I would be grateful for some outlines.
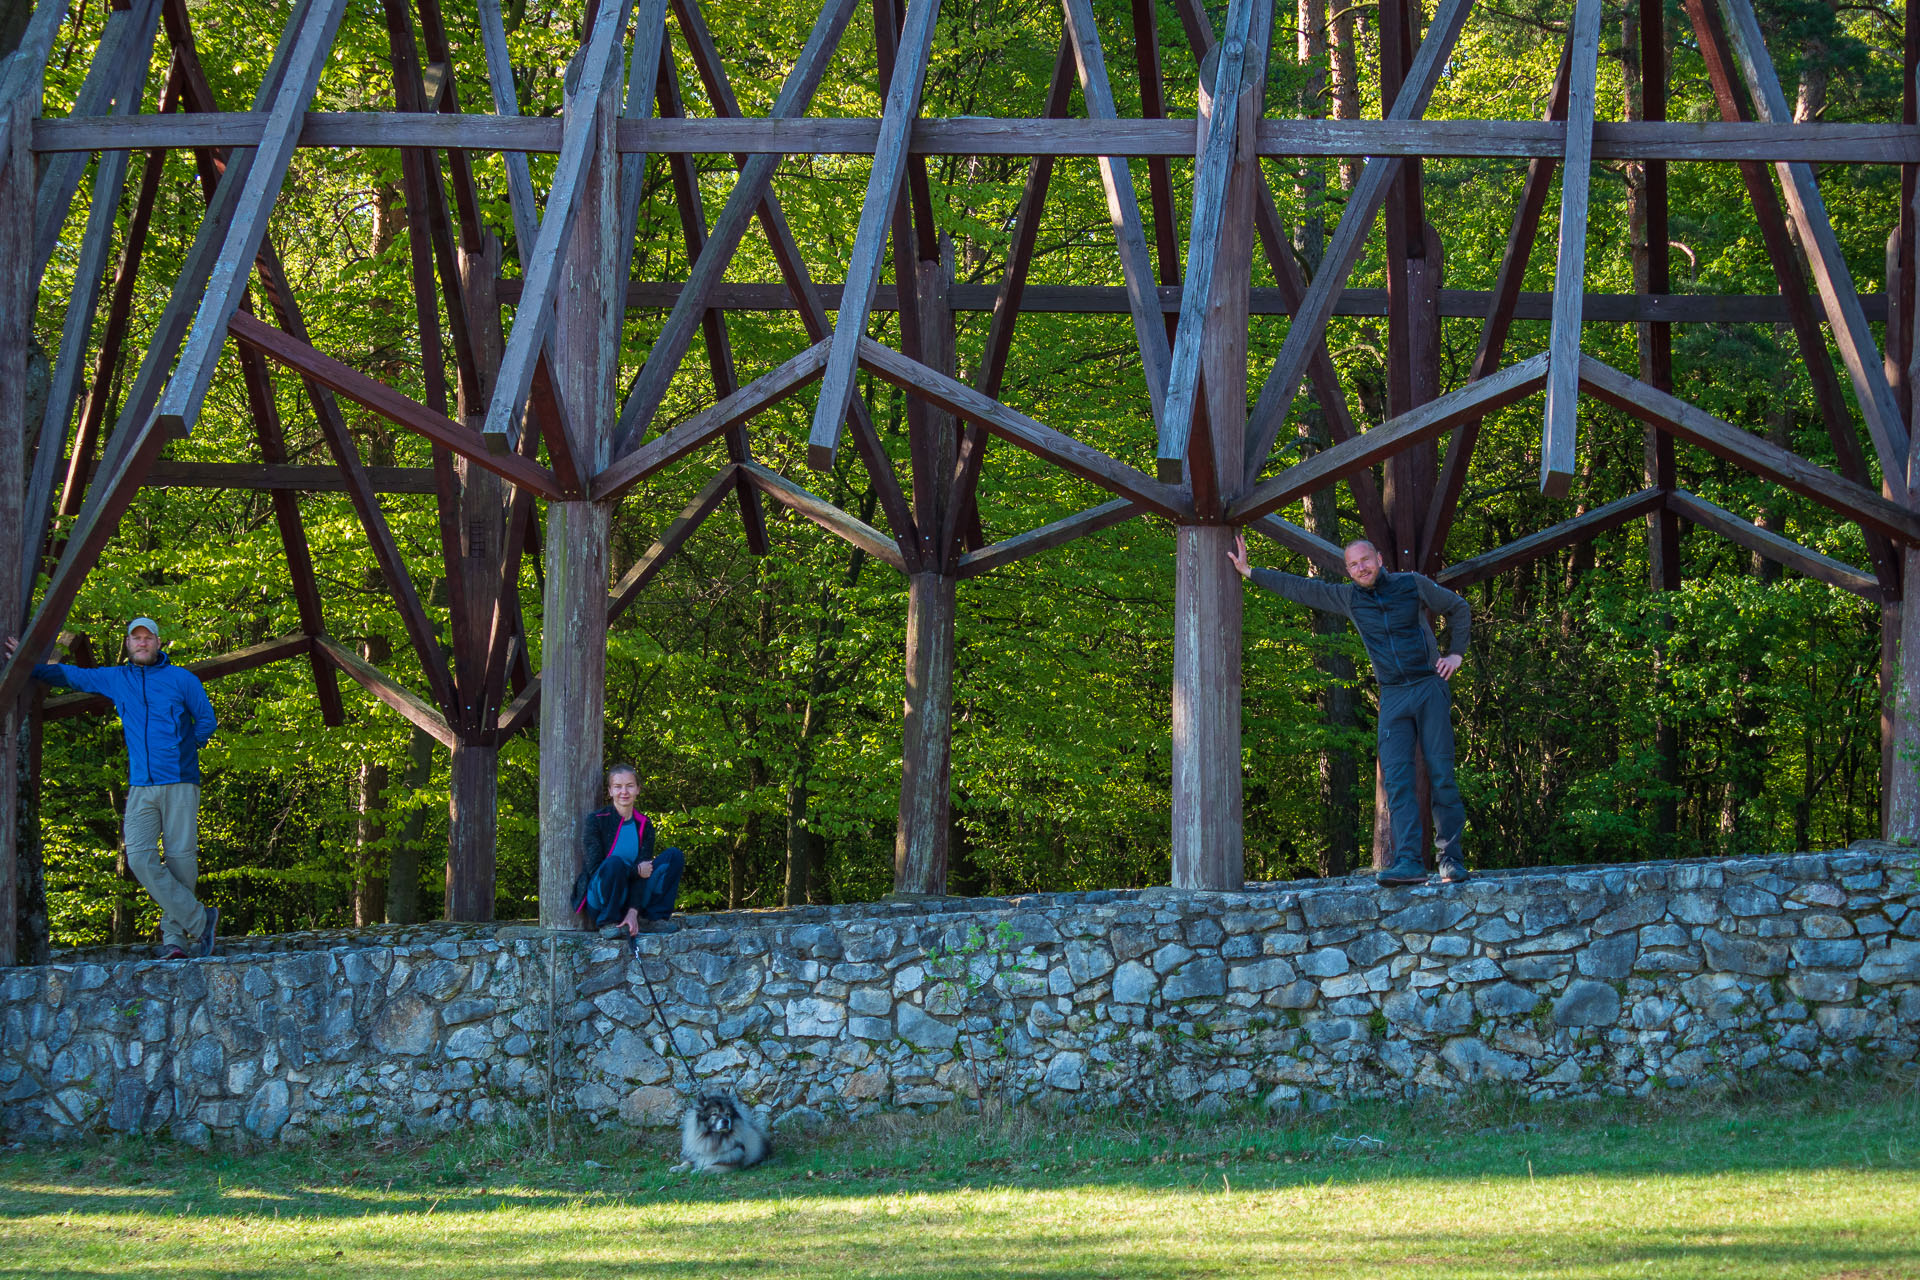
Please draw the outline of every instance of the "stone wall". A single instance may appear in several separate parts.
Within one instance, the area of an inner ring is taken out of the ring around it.
[[[1647,1091],[1759,1070],[1808,1074],[1914,1059],[1920,1039],[1920,856],[1872,845],[1835,854],[1494,874],[1460,887],[1381,891],[1362,880],[1257,886],[1240,893],[1110,892],[687,917],[629,947],[624,940],[511,926],[264,940],[211,960],[164,963],[85,955],[0,975],[0,1124],[9,1136],[167,1130],[183,1138],[299,1141],[320,1130],[421,1131],[560,1111],[597,1123],[669,1121],[679,1105],[677,1049],[702,1078],[731,1084],[780,1121],[944,1105],[979,1094],[1080,1106],[1124,1100],[1218,1108],[1242,1099],[1315,1106],[1354,1096],[1404,1096],[1502,1081],[1536,1098]],[[650,978],[666,1015],[664,1031],[643,978]]]

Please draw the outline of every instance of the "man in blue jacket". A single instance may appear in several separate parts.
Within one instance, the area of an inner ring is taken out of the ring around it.
[[[1421,855],[1421,822],[1416,791],[1415,744],[1426,761],[1441,881],[1452,884],[1469,878],[1461,846],[1465,814],[1455,781],[1449,681],[1461,665],[1469,640],[1470,606],[1464,598],[1415,572],[1387,572],[1375,546],[1361,539],[1344,547],[1344,562],[1351,582],[1338,584],[1251,566],[1243,534],[1230,558],[1239,573],[1257,585],[1300,604],[1349,618],[1359,633],[1379,684],[1378,755],[1391,818],[1393,859],[1377,878],[1382,885],[1419,884],[1427,879]],[[1447,619],[1447,648],[1443,655],[1426,615],[1429,609]]]
[[[114,667],[86,668],[63,664],[39,664],[32,669],[35,679],[104,696],[113,703],[122,721],[130,774],[124,825],[126,856],[133,873],[162,909],[160,958],[212,954],[218,909],[201,905],[196,896],[200,775],[198,753],[217,729],[217,720],[202,683],[193,673],[172,664],[160,647],[157,622],[140,616],[129,623],[125,642],[130,661]],[[5,645],[10,658],[18,642],[10,637]]]

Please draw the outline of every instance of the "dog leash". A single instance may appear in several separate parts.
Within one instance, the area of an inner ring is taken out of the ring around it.
[[[641,956],[638,934],[631,939],[631,953],[636,965],[639,969],[656,1017],[671,1050],[685,1071],[692,1089],[697,1091],[702,1082],[680,1048],[665,1017],[663,1009]]]

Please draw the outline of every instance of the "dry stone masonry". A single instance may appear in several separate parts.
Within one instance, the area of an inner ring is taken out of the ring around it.
[[[259,939],[214,960],[165,963],[94,954],[0,974],[0,1123],[7,1135],[46,1139],[98,1132],[166,1131],[189,1141],[302,1141],[317,1133],[431,1131],[560,1113],[603,1124],[668,1122],[681,1104],[682,1056],[701,1078],[730,1084],[781,1122],[862,1115],[877,1109],[961,1106],[985,1091],[1011,1100],[1085,1107],[1127,1101],[1219,1108],[1250,1100],[1291,1107],[1500,1084],[1538,1098],[1649,1092],[1753,1072],[1812,1074],[1915,1059],[1920,1043],[1920,855],[1879,844],[1831,854],[1496,874],[1460,887],[1380,891],[1363,881],[1299,882],[1218,894],[1155,890],[886,904],[681,918],[638,941],[500,925]]]

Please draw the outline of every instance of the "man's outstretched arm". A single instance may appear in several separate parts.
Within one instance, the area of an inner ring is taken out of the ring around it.
[[[1243,532],[1236,536],[1236,548],[1228,556],[1238,572],[1256,585],[1297,603],[1345,617],[1349,616],[1347,593],[1343,586],[1285,572],[1252,567]]]

